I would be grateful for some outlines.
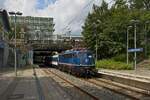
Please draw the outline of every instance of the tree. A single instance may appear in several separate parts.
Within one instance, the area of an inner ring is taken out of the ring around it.
[[[130,6],[132,9],[143,9],[150,10],[150,0],[129,0]]]
[[[2,26],[1,15],[0,18],[0,37],[1,37],[3,29],[2,30]]]
[[[128,3],[124,0],[114,0],[116,1],[114,5],[115,8],[127,8],[128,7],[126,3]]]
[[[133,2],[137,1],[131,0],[129,1],[131,2],[127,2],[124,0],[116,0],[114,4],[110,7],[112,8],[108,8],[108,4],[103,0],[101,6],[93,6],[93,12],[88,15],[85,21],[85,24],[84,24],[82,33],[84,37],[84,40],[88,47],[94,52],[95,52],[95,48],[96,40],[97,38],[98,44],[98,49],[99,59],[101,59],[115,56],[117,54],[125,53],[126,51],[126,36],[127,26],[129,25],[133,25],[131,22],[132,19],[136,19],[141,21],[140,22],[137,27],[137,34],[138,32],[137,39],[138,39],[137,43],[137,47],[141,47],[144,46],[143,43],[144,37],[143,37],[145,33],[144,32],[144,22],[150,19],[150,11],[145,9],[146,6],[143,7],[139,6],[138,5],[139,9],[138,9],[133,6]],[[134,46],[134,42],[133,37],[134,29],[130,30],[130,47],[133,48]],[[128,6],[129,4],[130,6],[130,7]]]

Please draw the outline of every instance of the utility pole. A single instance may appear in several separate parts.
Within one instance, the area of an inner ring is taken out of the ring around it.
[[[139,20],[131,20],[131,21],[134,25],[134,49],[137,49],[137,42],[136,44],[137,36],[137,23],[139,23]],[[137,54],[135,50],[134,55],[134,68],[136,71],[137,68],[137,64],[136,66],[137,62]]]
[[[132,26],[128,26],[127,29],[127,41],[126,54],[127,60],[126,60],[128,65],[129,62],[129,55],[128,51],[129,45],[129,38],[128,37],[130,28],[132,28]]]
[[[96,63],[98,59],[98,51],[97,38],[97,33],[95,29],[95,31],[96,43]]]
[[[98,45],[97,32],[96,30],[97,26],[98,23],[102,23],[101,20],[98,19],[95,24],[94,22],[93,24],[95,29],[94,30],[95,33],[94,33],[96,41],[96,49],[95,47],[96,51],[96,63],[98,60]],[[96,23],[97,23],[97,24],[96,25]]]
[[[136,40],[136,28],[137,26],[135,22],[134,24],[134,49],[138,48],[137,47]],[[136,64],[137,62],[136,63],[137,58],[137,54],[138,53],[134,52],[134,62],[135,60],[134,65],[135,71],[137,68]]]
[[[96,26],[97,28],[96,23],[93,23],[94,29],[94,35],[96,43],[95,44],[95,54],[96,61],[97,63],[98,54],[98,50],[97,41],[97,37]]]
[[[146,21],[145,26],[145,58],[147,58],[147,32],[148,26],[150,22],[148,21]]]

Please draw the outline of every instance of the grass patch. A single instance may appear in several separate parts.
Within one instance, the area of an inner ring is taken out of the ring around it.
[[[111,59],[104,59],[106,60],[101,60],[96,62],[96,67],[99,68],[109,69],[120,70],[129,70],[133,69],[132,65],[130,63],[129,65],[125,63],[119,61],[115,61]]]
[[[119,62],[117,61],[122,62],[126,62],[126,55],[125,54],[121,54],[119,55],[115,55],[117,56],[110,58],[113,60]]]

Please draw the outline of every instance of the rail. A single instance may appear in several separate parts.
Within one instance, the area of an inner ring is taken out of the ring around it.
[[[84,90],[79,87],[68,80],[55,73],[50,70],[43,70],[45,73],[50,74],[50,73],[54,74],[54,75],[68,83],[77,89],[90,97],[94,100],[98,100],[100,99],[96,97]]]
[[[39,100],[45,100],[45,99],[41,85],[39,80],[36,74],[35,68],[33,66],[33,73],[36,83],[38,93],[39,97]]]

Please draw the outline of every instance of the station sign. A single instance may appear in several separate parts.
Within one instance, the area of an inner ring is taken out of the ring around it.
[[[138,48],[134,49],[135,48],[131,49],[128,49],[128,52],[142,52],[143,50],[143,48]]]

